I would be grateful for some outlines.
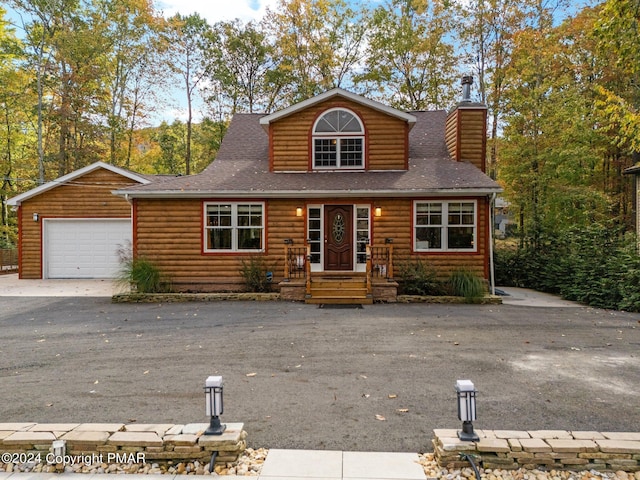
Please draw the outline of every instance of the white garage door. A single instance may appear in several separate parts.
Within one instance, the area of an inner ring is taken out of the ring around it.
[[[120,267],[117,249],[131,243],[131,221],[120,219],[78,219],[74,220],[60,219],[44,220],[44,278],[115,278]]]

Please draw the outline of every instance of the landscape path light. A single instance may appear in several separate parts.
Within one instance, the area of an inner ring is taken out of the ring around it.
[[[206,415],[210,417],[210,425],[204,433],[204,435],[220,435],[226,430],[226,425],[221,425],[219,416],[223,413],[223,382],[221,376],[210,376],[206,379],[204,388],[205,392]]]
[[[474,431],[472,422],[476,420],[476,391],[473,383],[469,380],[457,380],[455,388],[456,388],[458,404],[458,418],[463,422],[462,431],[458,431],[458,438],[463,441],[479,441],[479,437]]]

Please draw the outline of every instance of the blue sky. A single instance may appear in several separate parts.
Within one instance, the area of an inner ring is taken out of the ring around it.
[[[213,23],[223,20],[232,20],[239,17],[242,21],[256,20],[262,18],[267,7],[274,9],[277,4],[278,0],[162,0],[156,2],[157,8],[163,11],[165,16],[170,16],[178,12],[183,15],[187,15],[196,12],[209,21],[209,23]]]

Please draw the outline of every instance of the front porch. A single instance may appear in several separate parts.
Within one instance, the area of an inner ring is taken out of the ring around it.
[[[311,272],[311,251],[310,246],[297,247],[290,245],[285,245],[285,266],[284,279],[279,285],[281,300],[304,301],[311,304],[371,304],[375,302],[385,302],[392,303],[396,302],[398,285],[393,278],[393,245],[379,245],[381,246],[370,245],[366,247],[366,272],[335,271]]]

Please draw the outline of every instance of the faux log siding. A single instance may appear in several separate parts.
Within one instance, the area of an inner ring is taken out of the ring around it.
[[[203,202],[199,200],[148,200],[138,199],[137,206],[136,239],[138,254],[144,256],[157,263],[160,269],[171,281],[176,290],[220,291],[241,290],[245,287],[240,272],[243,260],[247,261],[253,256],[263,257],[274,274],[274,285],[283,279],[284,267],[284,239],[292,238],[296,245],[303,245],[305,238],[305,217],[296,217],[296,208],[304,206],[304,202],[291,200],[273,200],[266,202],[268,243],[266,254],[203,253]]]
[[[459,130],[458,127],[458,119],[459,111],[460,110],[456,109],[450,112],[446,120],[445,127],[445,140],[448,151],[452,158],[459,162],[458,142],[459,144],[458,134]]]
[[[412,215],[413,199],[401,200],[375,201],[376,206],[382,206],[382,216],[373,219],[373,243],[383,245],[386,238],[393,238],[394,266],[395,277],[399,277],[399,267],[404,263],[421,259],[436,269],[439,278],[444,279],[453,271],[459,268],[467,268],[483,278],[487,278],[488,248],[486,236],[487,228],[487,198],[477,198],[478,215],[477,236],[479,244],[477,253],[412,253],[413,231]],[[441,200],[457,200],[455,199],[437,199]]]
[[[163,273],[169,277],[176,290],[221,291],[244,290],[241,272],[242,260],[250,260],[251,254],[202,254],[202,200],[143,200],[137,201],[137,213],[136,232],[138,253],[156,262]],[[478,226],[479,252],[475,254],[412,254],[412,199],[378,200],[367,199],[331,199],[334,204],[369,204],[382,207],[382,216],[372,218],[372,241],[376,244],[383,244],[386,238],[393,238],[395,265],[419,258],[424,259],[438,270],[440,277],[445,278],[454,268],[465,267],[484,277],[487,251],[483,236],[486,231],[486,199],[478,199],[479,222]],[[274,286],[283,279],[284,265],[284,239],[293,239],[295,246],[303,246],[306,238],[306,217],[295,217],[296,207],[304,207],[304,202],[293,200],[270,200],[266,202],[268,243],[266,254],[254,254],[263,258],[274,274]]]
[[[461,160],[471,162],[482,171],[486,171],[486,110],[471,110],[464,109],[460,111],[460,142],[459,151]]]
[[[458,108],[449,114],[445,127],[445,138],[448,150],[451,156],[458,161],[470,162],[484,172],[486,168],[486,109],[482,108]]]
[[[368,162],[368,168],[374,170],[392,170],[405,169],[407,156],[406,145],[407,130],[405,122],[364,106],[340,99],[333,99],[314,106],[290,116],[277,121],[271,125],[272,131],[272,165],[274,171],[308,171],[310,163],[312,150],[310,143],[310,136],[313,124],[320,114],[325,110],[336,107],[342,107],[350,109],[360,116],[365,126],[367,136],[366,145]]]
[[[21,215],[21,234],[22,238],[20,279],[37,279],[42,278],[42,222],[44,218],[131,218],[131,205],[124,199],[114,196],[111,191],[134,184],[131,180],[108,170],[99,169],[88,173],[74,180],[72,184],[64,184],[43,193],[22,203],[20,211]],[[33,222],[33,213],[38,213],[40,217],[40,222]]]

